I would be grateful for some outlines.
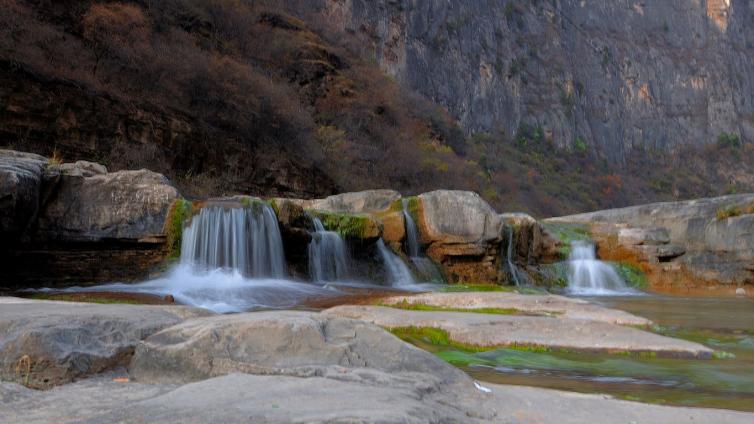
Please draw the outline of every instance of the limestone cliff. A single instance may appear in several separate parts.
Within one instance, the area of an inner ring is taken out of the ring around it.
[[[406,86],[449,108],[467,132],[502,131],[511,136],[524,124],[543,128],[545,137],[565,148],[583,142],[614,163],[623,161],[633,149],[666,150],[685,144],[703,145],[714,141],[723,133],[736,133],[746,142],[754,139],[754,2],[747,0],[577,0],[485,1],[441,0],[286,0],[289,10],[310,22],[318,22],[332,37],[350,37],[369,51],[384,70]]]

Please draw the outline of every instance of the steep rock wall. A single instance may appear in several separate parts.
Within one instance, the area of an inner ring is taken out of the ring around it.
[[[353,45],[368,51],[389,75],[450,109],[467,131],[503,131],[511,137],[523,123],[541,128],[557,144],[567,148],[580,139],[613,162],[621,162],[633,148],[668,150],[680,145],[713,143],[721,133],[736,133],[746,142],[754,139],[754,2],[743,0],[604,1],[600,0],[505,1],[419,0],[285,0],[289,10],[340,39],[351,38]]]

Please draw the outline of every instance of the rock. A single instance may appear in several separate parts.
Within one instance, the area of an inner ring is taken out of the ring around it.
[[[40,155],[0,149],[0,235],[1,243],[7,243],[18,238],[24,232],[35,217],[38,211],[43,172],[48,160]]]
[[[80,160],[73,163],[65,163],[56,167],[63,175],[69,176],[88,177],[97,175],[108,174],[107,168],[103,165],[87,161]]]
[[[399,192],[392,190],[383,189],[379,190],[370,190],[346,193],[330,196],[324,199],[318,199],[309,201],[305,201],[305,208],[340,213],[373,213],[383,211],[389,208],[393,202],[398,201],[401,197]]]
[[[152,383],[184,383],[236,372],[301,376],[319,375],[334,366],[349,368],[370,368],[390,373],[429,373],[446,382],[463,380],[464,374],[431,355],[405,343],[375,326],[358,321],[313,313],[289,311],[274,311],[218,316],[187,321],[153,335],[139,344],[129,368],[131,374],[137,381]]]
[[[735,291],[735,294],[738,296],[742,296],[746,295],[746,293],[745,289],[741,288],[737,288]]]
[[[499,292],[473,292],[443,293],[435,292],[404,296],[394,296],[381,299],[380,304],[391,305],[398,303],[421,304],[449,308],[475,309],[482,308],[513,309],[524,313],[548,315],[561,319],[576,319],[597,321],[620,325],[647,326],[651,325],[652,321],[620,310],[603,307],[584,300],[555,295],[524,295],[515,293]]]
[[[500,240],[502,221],[496,213],[477,193],[466,191],[439,190],[419,195],[423,217],[422,237],[434,242],[449,244],[482,243]]]
[[[491,393],[484,393],[473,387],[466,387],[451,393],[427,390],[426,375],[415,375],[412,385],[407,379],[375,371],[359,373],[345,371],[341,378],[323,377],[301,378],[232,374],[179,386],[117,382],[109,375],[82,381],[47,391],[34,391],[15,384],[0,383],[0,415],[7,424],[44,424],[52,422],[123,423],[156,422],[172,424],[219,422],[226,423],[322,423],[415,423],[419,424],[462,423],[578,424],[589,423],[621,424],[632,423],[702,423],[745,424],[754,421],[754,414],[727,410],[662,406],[613,399],[606,395],[584,394],[530,387],[482,383]]]
[[[426,250],[428,256],[442,267],[444,275],[452,282],[495,283],[498,279],[499,261],[502,221],[495,211],[476,193],[464,191],[439,190],[419,195],[419,220],[417,224],[422,242],[428,246]]]
[[[160,330],[178,323],[189,317],[206,316],[210,312],[178,306],[126,305],[103,305],[68,302],[34,301],[11,298],[0,298],[0,379],[22,383],[33,388],[44,389],[63,384],[115,367],[127,365],[133,351],[139,341]]]
[[[376,306],[356,306],[344,305],[325,310],[326,315],[357,319],[373,323],[385,328],[414,327],[426,327],[442,329],[447,332],[450,339],[461,344],[480,347],[531,346],[559,349],[612,352],[652,352],[658,355],[703,358],[710,358],[713,351],[700,344],[662,336],[632,328],[599,321],[548,317],[435,311],[418,311]]]
[[[671,287],[681,284],[685,287],[711,287],[722,285],[754,284],[754,273],[747,268],[754,260],[754,214],[748,213],[754,205],[754,194],[735,195],[678,202],[664,202],[555,218],[546,221],[590,224],[592,232],[600,246],[600,253],[607,260],[624,260],[626,256],[634,255],[638,261],[649,261],[651,270],[648,275],[652,288]],[[666,272],[650,264],[672,260],[681,264],[672,272]],[[718,218],[718,211],[735,211],[732,217]],[[617,235],[618,243],[610,242]],[[620,256],[611,257],[614,252]],[[657,245],[656,249],[648,245]]]
[[[54,196],[40,213],[38,224],[38,237],[47,240],[86,241],[96,241],[106,239],[125,239],[136,240],[162,236],[165,219],[171,205],[180,196],[177,190],[163,175],[145,170],[137,171],[122,171],[85,177],[64,176]]]
[[[619,242],[625,245],[661,245],[670,243],[670,237],[666,228],[651,228],[647,229],[641,228],[626,228],[624,229],[620,229],[618,234]]]

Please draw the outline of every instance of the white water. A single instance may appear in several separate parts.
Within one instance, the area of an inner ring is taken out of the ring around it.
[[[406,233],[406,249],[410,260],[413,264],[420,277],[425,281],[430,281],[434,283],[443,283],[444,281],[442,274],[434,262],[423,254],[419,240],[418,229],[408,209],[408,199],[403,198],[402,201],[402,212],[404,217]]]
[[[573,294],[580,295],[622,295],[635,293],[635,291],[627,287],[624,282],[611,265],[597,259],[594,245],[583,241],[572,242],[571,251],[568,260],[568,291]]]
[[[519,269],[513,260],[514,238],[514,234],[512,226],[507,226],[508,242],[506,256],[508,267],[509,272],[512,280],[517,287],[522,285],[521,284],[522,275]]]
[[[280,232],[274,211],[268,205],[255,205],[251,208],[208,207],[201,210],[183,231],[182,252],[180,264],[164,277],[137,284],[113,284],[86,288],[74,287],[66,291],[109,291],[143,293],[162,296],[172,295],[177,302],[204,308],[222,313],[246,311],[255,308],[281,308],[295,306],[307,298],[337,295],[338,291],[307,283],[285,279],[286,273],[285,260]]]
[[[382,239],[379,239],[377,243],[378,250],[383,261],[390,285],[395,287],[416,285],[416,282],[412,275],[410,270],[406,264],[394,253],[385,245]]]
[[[265,277],[282,278],[286,277],[286,269],[282,241],[275,213],[267,204],[246,208],[238,208],[210,207],[204,208],[192,218],[190,225],[184,230],[181,251],[181,264],[192,267],[198,272],[220,269],[237,272],[246,277],[261,278]]]
[[[331,231],[326,231],[320,219],[315,217],[312,220],[315,230],[312,234],[312,239],[308,247],[308,260],[311,279],[316,282],[326,282],[341,281],[347,278],[349,274],[349,262],[347,249],[344,240],[338,233]]]

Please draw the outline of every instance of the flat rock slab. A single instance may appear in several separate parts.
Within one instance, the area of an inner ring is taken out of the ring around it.
[[[651,352],[663,355],[674,356],[707,358],[712,356],[712,350],[700,344],[662,336],[632,328],[598,321],[530,316],[502,315],[456,312],[432,312],[405,310],[387,307],[373,306],[356,306],[344,305],[325,310],[322,314],[358,319],[373,323],[385,328],[414,327],[426,327],[442,329],[447,332],[452,340],[460,343],[482,347],[499,347],[521,345],[573,350],[616,352]]]
[[[0,383],[0,415],[7,424],[65,423],[84,422],[92,424],[117,422],[128,423],[158,422],[163,423],[418,423],[465,423],[580,424],[585,423],[624,424],[634,422],[643,424],[688,423],[744,424],[754,422],[754,414],[722,410],[659,406],[617,400],[601,395],[588,395],[536,388],[484,384],[492,392],[484,393],[473,388],[462,389],[454,395],[425,393],[386,374],[375,373],[369,378],[292,377],[233,374],[180,386],[114,382],[110,376],[101,376],[45,391],[30,390],[16,384]]]
[[[427,373],[446,385],[458,382],[470,382],[464,373],[425,351],[405,343],[375,325],[352,319],[301,311],[269,311],[218,316],[189,320],[154,334],[139,344],[129,367],[131,374],[137,381],[151,383],[185,383],[237,372],[271,375],[286,375],[302,377],[322,374],[333,368],[369,368],[391,373]]]
[[[554,314],[561,318],[591,320],[623,325],[647,326],[653,324],[650,320],[619,310],[602,307],[584,300],[555,295],[525,295],[513,293],[495,292],[464,292],[462,293],[427,293],[405,296],[394,296],[380,300],[386,304],[392,304],[404,302],[412,304],[423,304],[440,307],[472,309],[477,308],[495,308],[506,309],[511,308],[529,313]]]
[[[180,306],[170,306],[99,304],[31,300],[5,297],[0,299],[0,378],[25,384],[34,388],[46,388],[65,383],[117,366],[127,364],[134,349],[139,341],[162,329],[179,323],[188,318],[209,315],[207,311]]]

